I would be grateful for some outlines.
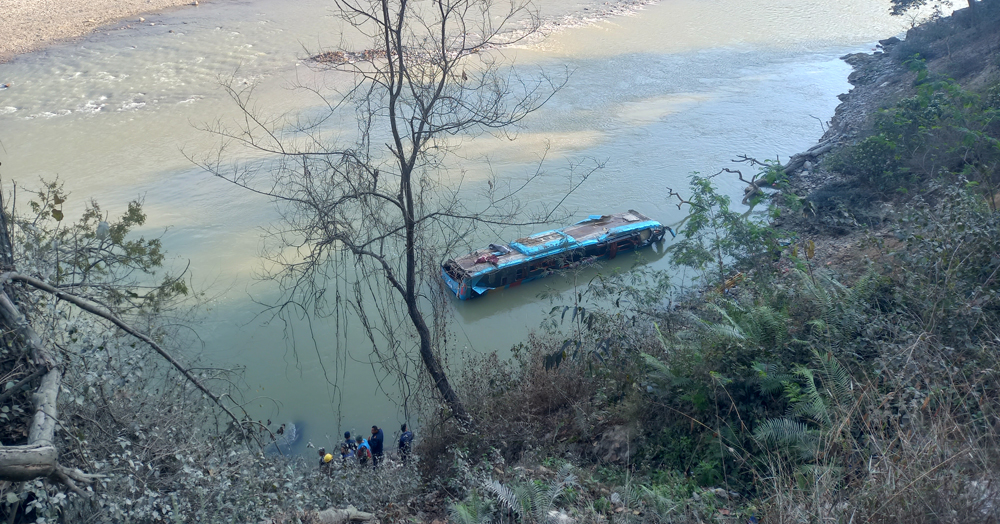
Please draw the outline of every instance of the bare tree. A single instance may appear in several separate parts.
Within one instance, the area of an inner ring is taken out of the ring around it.
[[[895,16],[901,16],[907,13],[924,7],[928,5],[932,7],[935,16],[940,16],[943,8],[953,6],[951,0],[890,0],[891,6],[890,13]],[[967,0],[968,7],[971,9],[976,9],[977,0]]]
[[[312,60],[319,70],[352,74],[352,87],[325,95],[316,89],[327,109],[313,121],[267,119],[255,106],[252,87],[228,81],[226,88],[247,117],[236,126],[214,125],[209,130],[223,138],[222,154],[198,163],[214,174],[240,186],[275,199],[284,219],[270,230],[269,260],[276,264],[264,275],[280,282],[284,293],[276,309],[341,316],[348,307],[359,317],[372,344],[376,361],[397,380],[408,380],[412,370],[408,337],[415,335],[420,365],[453,414],[464,421],[470,418],[448,380],[438,354],[434,326],[428,324],[429,288],[421,279],[438,273],[442,252],[469,237],[479,227],[523,226],[551,221],[566,196],[600,166],[571,166],[565,191],[546,205],[526,203],[521,197],[526,187],[544,175],[541,167],[517,180],[502,180],[494,175],[473,185],[454,166],[459,142],[486,133],[513,140],[509,132],[546,102],[563,85],[568,74],[556,80],[541,72],[526,78],[506,62],[502,49],[525,42],[539,31],[539,17],[529,4],[476,0],[338,0],[340,18],[366,38],[364,44],[316,54]],[[232,166],[223,162],[233,145],[271,154],[261,162]],[[357,121],[357,133],[347,144],[326,140],[332,122]],[[394,326],[404,324],[407,332],[396,333]]]

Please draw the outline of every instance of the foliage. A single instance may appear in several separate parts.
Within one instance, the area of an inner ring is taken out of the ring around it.
[[[893,16],[901,16],[909,12],[918,10],[927,6],[931,6],[933,10],[933,18],[939,17],[942,11],[942,7],[946,5],[951,5],[950,0],[890,0],[891,5],[890,12]],[[970,0],[970,3],[976,0]]]
[[[182,274],[178,276],[162,275],[157,283],[157,274],[162,272],[165,256],[161,241],[157,238],[136,237],[132,232],[146,223],[141,201],[129,202],[126,211],[116,220],[110,219],[95,200],[88,202],[80,218],[74,223],[67,222],[63,209],[69,198],[60,181],[44,182],[28,204],[32,214],[25,217],[15,216],[12,241],[20,270],[38,277],[68,291],[89,297],[122,314],[143,312],[154,314],[170,307],[176,299],[183,298],[189,291]]]
[[[920,332],[934,333],[943,343],[961,348],[974,348],[994,337],[993,327],[998,319],[1000,284],[997,279],[1000,268],[1000,217],[977,195],[967,190],[947,186],[934,188],[940,196],[934,206],[923,200],[917,200],[900,221],[895,236],[903,241],[903,248],[892,251],[897,283],[901,292],[899,298],[911,311]]]
[[[717,286],[724,287],[731,270],[746,272],[763,264],[772,259],[777,250],[778,232],[764,223],[755,215],[745,215],[730,209],[731,202],[728,196],[718,193],[713,186],[710,178],[701,177],[696,174],[690,177],[690,196],[682,202],[689,205],[690,213],[684,226],[680,231],[682,238],[671,245],[668,249],[673,265],[693,268],[704,275],[706,284],[713,281]]]
[[[985,196],[991,197],[1000,181],[997,169],[1000,164],[1000,110],[993,105],[988,90],[985,97],[964,89],[952,80],[940,77],[928,71],[924,60],[917,56],[906,62],[917,75],[914,95],[903,99],[894,106],[881,112],[876,119],[874,133],[842,153],[840,161],[833,164],[834,168],[857,177],[867,185],[883,193],[918,189],[929,179],[972,184],[980,188]]]

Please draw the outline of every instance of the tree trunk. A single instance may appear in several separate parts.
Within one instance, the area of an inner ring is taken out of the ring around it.
[[[57,417],[57,399],[61,381],[61,371],[52,358],[41,344],[41,340],[16,308],[5,291],[0,290],[0,318],[7,327],[13,329],[30,349],[35,364],[48,369],[32,399],[36,411],[30,425],[28,443],[21,446],[0,447],[0,479],[11,481],[23,481],[41,477],[47,477],[55,473],[58,467],[58,452],[54,445],[54,435]]]
[[[416,308],[415,300],[412,304],[408,299],[408,307],[411,319],[417,329],[420,341],[420,356],[436,387],[455,416],[464,422],[471,423],[472,419],[466,410],[461,400],[451,386],[441,365],[431,346],[431,334],[422,315]]]
[[[442,366],[431,348],[431,333],[418,306],[416,288],[416,225],[414,219],[414,209],[413,192],[411,184],[412,169],[405,158],[402,167],[401,188],[405,199],[406,249],[406,265],[405,300],[409,316],[418,333],[420,344],[419,352],[422,360],[436,387],[455,416],[465,423],[473,422],[461,400],[451,386]],[[397,137],[397,144],[402,142]]]
[[[13,482],[21,482],[50,476],[55,472],[57,463],[58,453],[56,448],[52,445],[38,446],[27,445],[23,446],[0,447],[0,479]]]

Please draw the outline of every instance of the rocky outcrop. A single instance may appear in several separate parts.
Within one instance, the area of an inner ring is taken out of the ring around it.
[[[592,454],[600,461],[611,463],[626,464],[630,458],[630,454],[629,429],[620,425],[611,427],[602,434],[600,438],[593,443],[593,447]]]

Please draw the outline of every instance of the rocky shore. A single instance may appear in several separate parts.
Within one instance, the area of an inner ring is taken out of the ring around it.
[[[795,231],[814,240],[817,264],[846,268],[860,264],[870,235],[887,234],[881,226],[885,216],[892,215],[893,202],[876,198],[849,177],[830,168],[823,160],[827,155],[836,155],[840,149],[855,144],[868,135],[880,110],[894,106],[898,101],[915,94],[917,73],[907,64],[912,59],[923,60],[929,72],[942,78],[950,78],[968,88],[980,88],[1000,75],[1000,63],[994,57],[1000,40],[990,24],[975,23],[978,15],[968,8],[954,11],[953,16],[918,26],[908,31],[904,39],[892,38],[881,40],[875,52],[850,54],[840,57],[854,68],[848,79],[852,86],[850,92],[839,95],[841,102],[819,142],[808,150],[791,156],[783,165],[791,192],[803,200],[805,207],[801,213],[786,212],[775,222],[776,226]]]
[[[840,57],[854,68],[848,79],[852,86],[850,92],[839,95],[841,102],[819,142],[807,151],[792,156],[785,164],[785,171],[793,176],[790,181],[797,194],[807,194],[840,179],[836,174],[824,171],[820,166],[821,157],[863,137],[872,124],[872,119],[881,110],[892,106],[902,99],[915,93],[914,81],[918,75],[907,66],[907,61],[916,57],[926,61],[927,69],[934,74],[953,79],[963,85],[974,88],[982,85],[995,75],[1000,74],[1000,65],[989,59],[997,43],[994,33],[972,23],[975,13],[966,8],[955,11],[953,16],[916,27],[907,32],[904,40],[893,37],[880,41],[875,53],[856,53]]]
[[[198,0],[0,0],[0,35],[0,63],[10,60],[15,55],[37,50],[49,44],[86,35],[119,20],[145,13],[172,7],[198,4]]]

